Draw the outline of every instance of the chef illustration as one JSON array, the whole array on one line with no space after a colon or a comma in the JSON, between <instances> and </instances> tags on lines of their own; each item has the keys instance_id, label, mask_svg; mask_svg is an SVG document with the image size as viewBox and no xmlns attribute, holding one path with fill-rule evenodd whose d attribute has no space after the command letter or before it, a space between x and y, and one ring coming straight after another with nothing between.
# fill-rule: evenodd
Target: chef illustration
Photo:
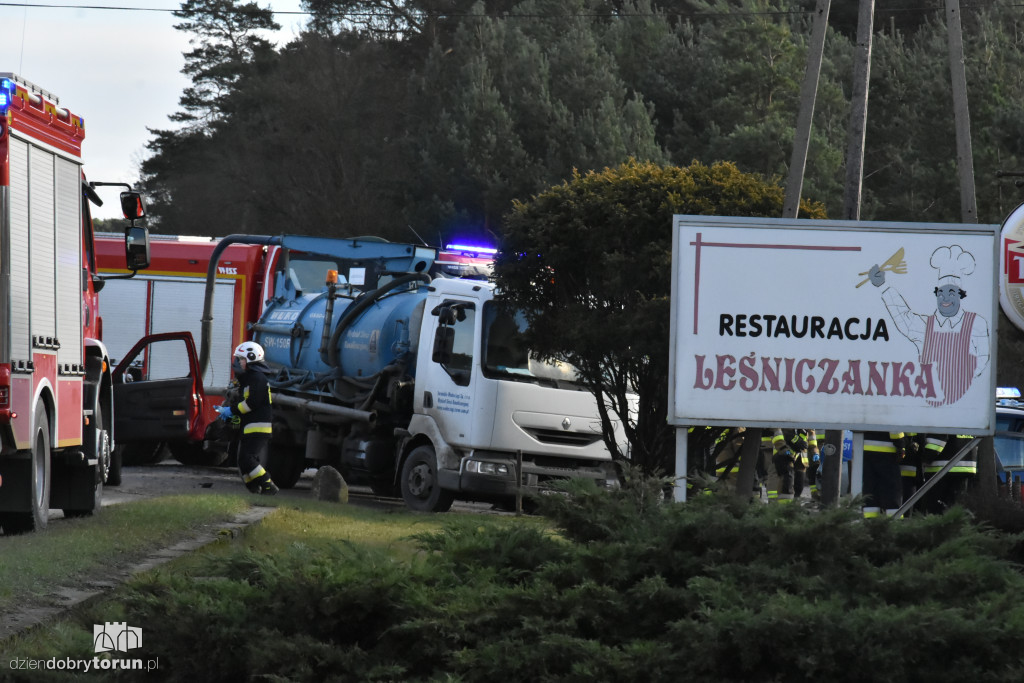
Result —
<instances>
[{"instance_id":1,"label":"chef illustration","mask_svg":"<svg viewBox=\"0 0 1024 683\"><path fill-rule=\"evenodd\" d=\"M887 286L882 292L881 297L898 330L916 345L922 365L931 363L943 395L928 401L929 405L938 406L956 403L969 389L974 378L979 377L987 367L990 357L990 342L988 325L985 319L976 313L964 310L961 304L967 293L962 287L962 279L975 271L975 257L958 245L938 247L931 256L930 265L938 271L938 282L933 291L936 298L936 311L926 315L912 311L904 298L895 287ZM875 265L868 272L869 281L878 288L885 285L885 268Z\"/></svg>"}]
</instances>

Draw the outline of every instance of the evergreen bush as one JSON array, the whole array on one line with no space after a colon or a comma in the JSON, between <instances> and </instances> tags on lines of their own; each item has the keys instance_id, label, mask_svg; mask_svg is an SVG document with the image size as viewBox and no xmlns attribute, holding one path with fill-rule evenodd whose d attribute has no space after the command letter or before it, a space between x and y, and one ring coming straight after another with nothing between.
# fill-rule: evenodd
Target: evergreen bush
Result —
<instances>
[{"instance_id":1,"label":"evergreen bush","mask_svg":"<svg viewBox=\"0 0 1024 683\"><path fill-rule=\"evenodd\" d=\"M211 560L206 582L165 574L135 582L127 598L125 619L146 624L149 643L160 643L161 673L175 679L335 681L802 681L1015 681L1024 662L1024 580L1013 555L1022 538L978 523L968 510L897 520L864 520L853 506L821 511L797 504L768 506L741 502L729 495L705 495L683 505L667 502L660 479L628 475L620 489L606 492L587 482L572 482L561 496L545 496L538 504L556 532L503 519L454 519L442 532L418 535L420 555L402 562L384 552L340 543L327 552L298 544L274 554L247 552Z\"/></svg>"}]
</instances>

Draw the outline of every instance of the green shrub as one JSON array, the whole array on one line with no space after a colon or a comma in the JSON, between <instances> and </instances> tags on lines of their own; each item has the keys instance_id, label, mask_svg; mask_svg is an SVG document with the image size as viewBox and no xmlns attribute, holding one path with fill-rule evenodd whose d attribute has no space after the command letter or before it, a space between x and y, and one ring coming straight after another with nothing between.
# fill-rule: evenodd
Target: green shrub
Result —
<instances>
[{"instance_id":1,"label":"green shrub","mask_svg":"<svg viewBox=\"0 0 1024 683\"><path fill-rule=\"evenodd\" d=\"M738 502L734 496L702 496L684 505L666 502L659 479L628 477L622 489L607 492L579 482L539 503L552 528L513 518L454 518L439 532L416 535L421 553L400 560L386 550L341 542L319 549L297 543L276 553L237 552L209 560L203 581L161 572L132 583L119 618L146 625L147 642L160 644L161 675L172 680L409 681L820 681L999 681L1016 679L1024 661L1024 579L1009 555L1022 539L979 524L961 507L944 515L895 520L863 520L854 507L819 511L797 505L771 506Z\"/></svg>"}]
</instances>

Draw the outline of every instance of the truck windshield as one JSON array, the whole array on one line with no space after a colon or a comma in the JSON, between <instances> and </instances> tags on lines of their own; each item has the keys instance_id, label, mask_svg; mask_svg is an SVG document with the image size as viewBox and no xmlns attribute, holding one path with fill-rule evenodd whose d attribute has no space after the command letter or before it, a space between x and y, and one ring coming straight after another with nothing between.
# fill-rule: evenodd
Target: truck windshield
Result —
<instances>
[{"instance_id":1,"label":"truck windshield","mask_svg":"<svg viewBox=\"0 0 1024 683\"><path fill-rule=\"evenodd\" d=\"M526 317L520 312L510 315L491 301L484 304L483 337L483 375L489 378L535 383L562 388L585 389L573 364L557 361L543 361L533 357L523 341L522 333L527 329Z\"/></svg>"},{"instance_id":2,"label":"truck windshield","mask_svg":"<svg viewBox=\"0 0 1024 683\"><path fill-rule=\"evenodd\" d=\"M306 292L317 292L324 288L328 270L339 270L339 266L335 261L316 259L310 259L293 256L288 260L288 271L287 276L296 290ZM339 272L338 283L343 286L347 283L343 272Z\"/></svg>"}]
</instances>

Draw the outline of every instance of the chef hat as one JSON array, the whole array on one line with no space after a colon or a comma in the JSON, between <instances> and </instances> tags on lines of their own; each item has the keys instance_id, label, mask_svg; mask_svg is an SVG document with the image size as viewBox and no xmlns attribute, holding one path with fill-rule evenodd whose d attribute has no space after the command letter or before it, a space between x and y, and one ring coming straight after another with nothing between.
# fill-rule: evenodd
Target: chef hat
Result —
<instances>
[{"instance_id":1,"label":"chef hat","mask_svg":"<svg viewBox=\"0 0 1024 683\"><path fill-rule=\"evenodd\" d=\"M963 250L959 245L952 245L948 247L939 247L933 253L930 260L930 265L938 270L939 286L951 284L960 287L960 277L972 274L975 268L975 260L972 254Z\"/></svg>"}]
</instances>

